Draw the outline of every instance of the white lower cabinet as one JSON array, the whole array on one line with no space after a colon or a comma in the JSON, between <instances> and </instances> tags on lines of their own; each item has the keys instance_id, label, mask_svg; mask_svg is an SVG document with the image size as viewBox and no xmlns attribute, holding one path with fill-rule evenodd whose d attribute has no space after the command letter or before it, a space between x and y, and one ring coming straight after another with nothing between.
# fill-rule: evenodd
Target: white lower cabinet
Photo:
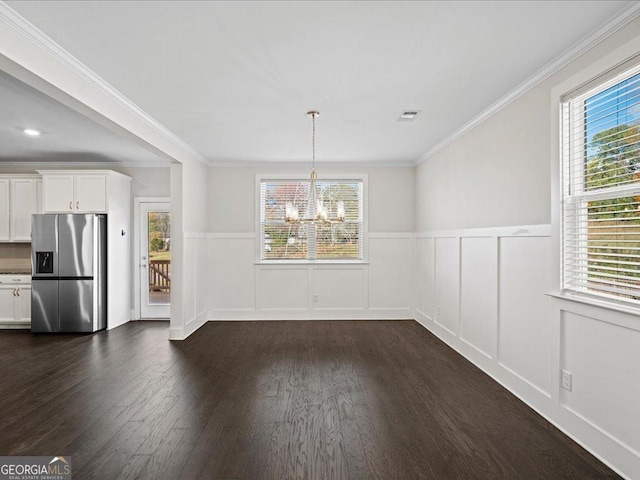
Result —
<instances>
[{"instance_id":1,"label":"white lower cabinet","mask_svg":"<svg viewBox=\"0 0 640 480\"><path fill-rule=\"evenodd\" d=\"M18 297L17 305L16 318L18 323L30 324L31 320L31 286L22 286L17 289L17 299Z\"/></svg>"},{"instance_id":2,"label":"white lower cabinet","mask_svg":"<svg viewBox=\"0 0 640 480\"><path fill-rule=\"evenodd\" d=\"M15 312L16 305L15 286L8 286L0 285L0 323L13 323L16 321Z\"/></svg>"},{"instance_id":3,"label":"white lower cabinet","mask_svg":"<svg viewBox=\"0 0 640 480\"><path fill-rule=\"evenodd\" d=\"M5 327L12 327L29 326L31 321L31 286L23 284L0 284L0 328Z\"/></svg>"}]
</instances>

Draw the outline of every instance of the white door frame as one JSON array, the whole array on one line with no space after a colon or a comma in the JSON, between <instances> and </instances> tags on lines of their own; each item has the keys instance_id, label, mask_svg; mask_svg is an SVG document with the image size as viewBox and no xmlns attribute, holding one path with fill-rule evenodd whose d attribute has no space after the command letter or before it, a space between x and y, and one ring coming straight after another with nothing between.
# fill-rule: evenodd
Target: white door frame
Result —
<instances>
[{"instance_id":1,"label":"white door frame","mask_svg":"<svg viewBox=\"0 0 640 480\"><path fill-rule=\"evenodd\" d=\"M140 266L139 262L140 256L140 242L141 238L140 225L140 208L143 203L170 203L170 197L134 197L134 209L133 213L134 237L132 270L134 290L134 305L133 320L141 320L141 295Z\"/></svg>"}]
</instances>

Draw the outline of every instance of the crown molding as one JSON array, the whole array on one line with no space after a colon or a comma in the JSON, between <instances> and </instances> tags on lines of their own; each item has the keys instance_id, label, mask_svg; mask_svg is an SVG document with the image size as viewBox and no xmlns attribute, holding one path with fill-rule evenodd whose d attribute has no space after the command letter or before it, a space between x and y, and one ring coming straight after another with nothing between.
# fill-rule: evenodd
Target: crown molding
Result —
<instances>
[{"instance_id":1,"label":"crown molding","mask_svg":"<svg viewBox=\"0 0 640 480\"><path fill-rule=\"evenodd\" d=\"M266 160L264 161L212 161L207 164L211 167L232 168L299 168L310 169L311 165L311 160L295 161L282 161ZM399 168L416 167L415 162L411 161L348 161L316 161L316 169L321 170L324 168L374 168L378 167L393 168Z\"/></svg>"},{"instance_id":2,"label":"crown molding","mask_svg":"<svg viewBox=\"0 0 640 480\"><path fill-rule=\"evenodd\" d=\"M47 169L94 169L133 168L169 168L172 163L168 161L146 162L134 162L130 161L116 162L54 162L32 161L0 161L0 170L12 168Z\"/></svg>"},{"instance_id":3,"label":"crown molding","mask_svg":"<svg viewBox=\"0 0 640 480\"><path fill-rule=\"evenodd\" d=\"M422 155L414 162L414 166L418 166L454 141L504 108L566 66L598 44L632 21L640 15L640 2L634 2L632 5L614 17L599 29L578 42L507 94Z\"/></svg>"},{"instance_id":4,"label":"crown molding","mask_svg":"<svg viewBox=\"0 0 640 480\"><path fill-rule=\"evenodd\" d=\"M47 54L56 62L64 66L85 82L113 101L166 140L193 159L207 166L208 162L202 155L178 137L113 87L107 82L36 27L15 11L4 2L0 0L0 21L12 29L25 39Z\"/></svg>"}]
</instances>

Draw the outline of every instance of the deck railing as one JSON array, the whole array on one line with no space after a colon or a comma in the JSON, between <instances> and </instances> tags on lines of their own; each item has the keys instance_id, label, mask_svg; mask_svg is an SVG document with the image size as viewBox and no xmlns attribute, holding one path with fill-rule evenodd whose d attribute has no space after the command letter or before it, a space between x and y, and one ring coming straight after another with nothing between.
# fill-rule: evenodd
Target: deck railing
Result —
<instances>
[{"instance_id":1,"label":"deck railing","mask_svg":"<svg viewBox=\"0 0 640 480\"><path fill-rule=\"evenodd\" d=\"M149 260L149 291L170 291L170 260Z\"/></svg>"}]
</instances>

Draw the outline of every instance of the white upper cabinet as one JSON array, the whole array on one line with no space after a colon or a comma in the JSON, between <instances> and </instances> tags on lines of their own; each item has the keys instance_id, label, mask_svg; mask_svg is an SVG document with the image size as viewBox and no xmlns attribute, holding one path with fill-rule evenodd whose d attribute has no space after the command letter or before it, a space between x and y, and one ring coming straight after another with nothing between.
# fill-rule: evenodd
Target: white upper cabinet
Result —
<instances>
[{"instance_id":1,"label":"white upper cabinet","mask_svg":"<svg viewBox=\"0 0 640 480\"><path fill-rule=\"evenodd\" d=\"M75 176L75 207L77 212L87 213L88 212L107 212L106 197L106 175L83 174Z\"/></svg>"},{"instance_id":2,"label":"white upper cabinet","mask_svg":"<svg viewBox=\"0 0 640 480\"><path fill-rule=\"evenodd\" d=\"M43 176L43 213L107 213L107 187L108 173L73 173L41 172Z\"/></svg>"},{"instance_id":3,"label":"white upper cabinet","mask_svg":"<svg viewBox=\"0 0 640 480\"><path fill-rule=\"evenodd\" d=\"M10 183L9 179L4 179L0 178L0 241L10 241Z\"/></svg>"},{"instance_id":4,"label":"white upper cabinet","mask_svg":"<svg viewBox=\"0 0 640 480\"><path fill-rule=\"evenodd\" d=\"M11 208L11 229L11 240L16 241L31 241L31 215L36 212L36 200L35 179L21 178L19 179L11 179L11 198L10 202Z\"/></svg>"},{"instance_id":5,"label":"white upper cabinet","mask_svg":"<svg viewBox=\"0 0 640 480\"><path fill-rule=\"evenodd\" d=\"M43 211L48 213L51 212L56 213L63 212L72 213L74 210L74 175L52 175L50 176L43 176Z\"/></svg>"},{"instance_id":6,"label":"white upper cabinet","mask_svg":"<svg viewBox=\"0 0 640 480\"><path fill-rule=\"evenodd\" d=\"M39 177L24 175L1 175L0 180L0 242L31 242L31 218L32 214L41 212L41 181Z\"/></svg>"},{"instance_id":7,"label":"white upper cabinet","mask_svg":"<svg viewBox=\"0 0 640 480\"><path fill-rule=\"evenodd\" d=\"M41 178L39 178L34 180L35 194L35 212L33 213L39 214L43 213L43 182Z\"/></svg>"}]
</instances>

